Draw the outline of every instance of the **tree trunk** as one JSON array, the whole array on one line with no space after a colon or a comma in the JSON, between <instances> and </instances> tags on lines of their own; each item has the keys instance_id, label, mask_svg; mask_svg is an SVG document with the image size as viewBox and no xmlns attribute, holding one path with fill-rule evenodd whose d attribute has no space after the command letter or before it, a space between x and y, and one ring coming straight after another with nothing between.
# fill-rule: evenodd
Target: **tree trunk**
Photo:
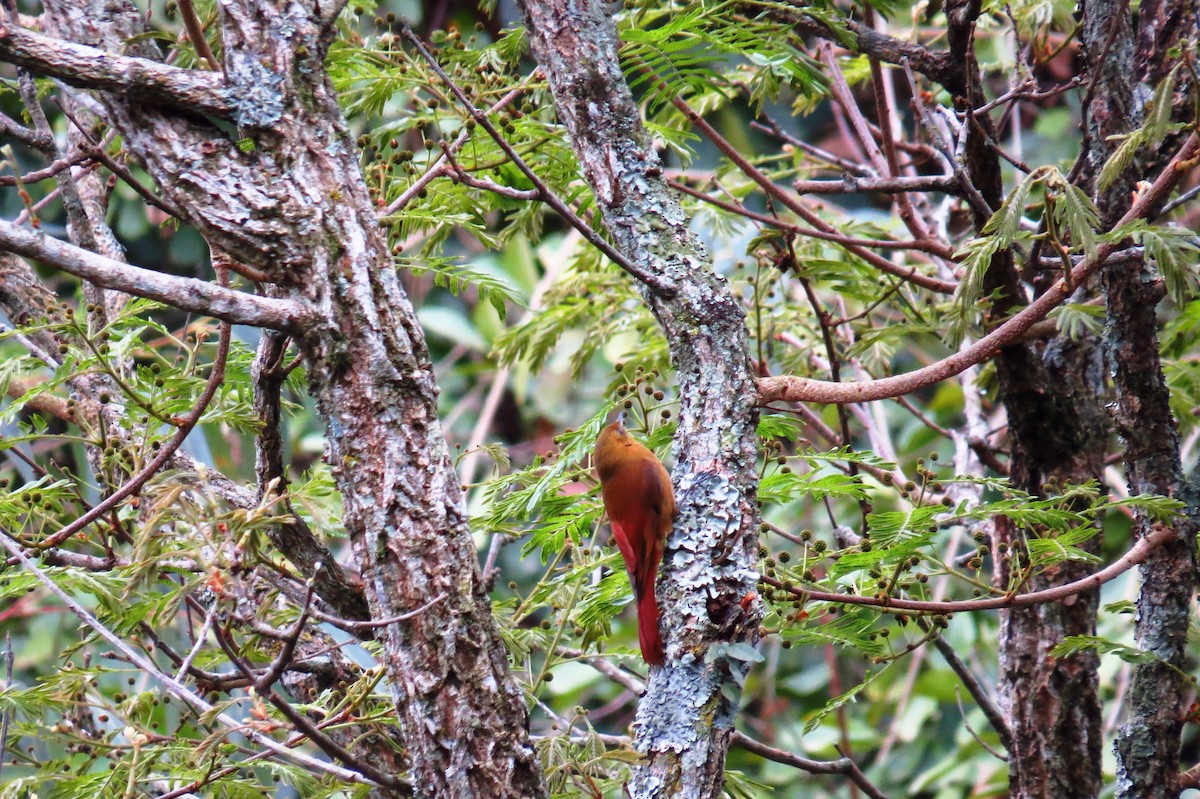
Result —
<instances>
[{"instance_id":1,"label":"tree trunk","mask_svg":"<svg viewBox=\"0 0 1200 799\"><path fill-rule=\"evenodd\" d=\"M1197 579L1195 540L1198 521L1194 497L1183 483L1178 428L1169 408L1169 396L1159 356L1156 305L1165 295L1163 281L1152 261L1112 264L1101 271L1107 311L1105 345L1117 400L1114 412L1117 429L1125 446L1124 463L1130 493L1167 495L1187 501L1188 515L1177 522L1177 538L1156 549L1139 569L1142 583L1137 602L1136 645L1160 659L1134 666L1127 720L1117 736L1117 795L1123 799L1162 799L1178 795L1179 745L1189 684L1178 670L1185 669L1190 603ZM1192 45L1197 33L1197 3L1156 0L1141 4L1135 22L1128 3L1090 0L1083 5L1082 43L1093 83L1086 108L1086 173L1093 181L1118 144L1109 137L1138 129L1145 118L1146 102L1178 60L1169 50ZM1132 190L1139 179L1160 172L1175 147L1144 148L1127 170L1094 196L1103 222L1110 225L1128 209ZM1151 521L1140 515L1135 518L1134 535L1141 539L1151 530ZM1191 119L1189 102L1177 102L1172 115L1177 119ZM1191 81L1184 69L1178 79L1184 88ZM1182 90L1172 100L1187 98Z\"/></svg>"},{"instance_id":2,"label":"tree trunk","mask_svg":"<svg viewBox=\"0 0 1200 799\"><path fill-rule=\"evenodd\" d=\"M204 84L202 73L187 73L188 85L213 88L202 97L224 97L228 110L208 100L194 113L179 113L191 95L136 94L132 86L105 84L96 75L108 68L104 59L55 66L67 82L113 89L97 94L109 121L167 198L215 249L270 277L269 295L301 301L314 311L314 322L299 341L320 411L328 426L329 460L344 502L344 522L361 566L372 616L384 619L424 608L417 616L385 627L379 635L418 795L442 797L538 797L546 793L529 733L524 699L510 672L482 583L458 483L437 416L437 390L423 335L398 281L333 90L321 65L340 5L251 2L220 3L225 80ZM126 44L143 30L140 12L123 2L72 3L59 0L46 3L55 28L65 37L117 53L155 59L157 54L145 39ZM208 122L201 114L225 114L238 128L237 141Z\"/></svg>"},{"instance_id":3,"label":"tree trunk","mask_svg":"<svg viewBox=\"0 0 1200 799\"><path fill-rule=\"evenodd\" d=\"M637 745L650 759L637 771L630 787L632 797L720 797L724 779L724 765L742 684L750 665L745 651L729 645L756 640L761 603L755 598L758 514L755 499L755 393L749 370L743 313L688 226L688 220L662 178L662 165L651 147L618 61L616 30L606 4L597 0L577 2L523 2L532 48L549 81L560 120L567 126L577 157L599 203L616 247L644 279L642 288L667 337L680 388L680 411L674 451L677 522L668 542L658 589L667 653L667 666L653 670L637 714Z\"/></svg>"},{"instance_id":4,"label":"tree trunk","mask_svg":"<svg viewBox=\"0 0 1200 799\"><path fill-rule=\"evenodd\" d=\"M1094 634L1099 591L1089 591L1063 602L1001 611L998 649L997 697L1008 718L1010 741L1008 755L1011 795L1049 799L1084 799L1097 796L1102 786L1100 747L1100 709L1096 655L1088 651L1057 659L1048 652L1067 636ZM1047 491L1046 483L1081 483L1101 477L1107 426L1100 394L1103 384L1094 342L1085 335L1078 343L1054 338L1048 344L1014 343L1001 350L996 359L1000 397L1006 412L1011 453L1008 470L1014 486L1039 497ZM978 3L960 2L947 5L950 47L956 68L943 81L963 113L986 103L974 50L974 24L980 10ZM966 159L974 185L993 210L1004 200L1000 157L988 141L997 139L989 116L981 115L967 129ZM984 296L996 296L988 321L995 325L1028 304L1010 250L995 255L984 279ZM992 545L996 585L1008 588L1012 552L1019 551L1027 531L1016 529L1009 519L997 518ZM1088 563L1066 562L1029 580L1027 590L1040 590L1076 580L1090 572ZM1088 551L1099 552L1099 536L1082 545ZM976 212L975 225L980 229L988 218Z\"/></svg>"}]
</instances>

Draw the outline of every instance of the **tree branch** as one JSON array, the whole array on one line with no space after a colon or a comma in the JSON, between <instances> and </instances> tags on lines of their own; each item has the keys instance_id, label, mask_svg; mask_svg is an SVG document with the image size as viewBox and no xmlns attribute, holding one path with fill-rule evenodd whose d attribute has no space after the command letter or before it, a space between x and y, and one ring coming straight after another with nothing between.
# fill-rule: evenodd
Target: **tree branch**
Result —
<instances>
[{"instance_id":1,"label":"tree branch","mask_svg":"<svg viewBox=\"0 0 1200 799\"><path fill-rule=\"evenodd\" d=\"M916 191L935 191L958 195L962 191L958 180L952 176L936 175L907 177L903 176L888 178L869 178L846 175L840 180L795 180L792 185L798 193L824 194L879 193L896 193Z\"/></svg>"},{"instance_id":2,"label":"tree branch","mask_svg":"<svg viewBox=\"0 0 1200 799\"><path fill-rule=\"evenodd\" d=\"M304 330L309 312L299 301L261 297L222 287L197 279L172 276L112 260L38 232L23 229L0 220L0 249L44 262L103 288L114 289L236 324L243 324L299 334Z\"/></svg>"},{"instance_id":3,"label":"tree branch","mask_svg":"<svg viewBox=\"0 0 1200 799\"><path fill-rule=\"evenodd\" d=\"M836 383L792 376L762 378L757 381L762 404L776 400L828 403L864 402L903 395L953 376L996 355L1003 347L1016 341L1038 321L1067 299L1073 291L1068 286L1078 286L1120 249L1120 243L1107 243L1098 247L1095 253L1072 270L1070 281L1058 280L1039 298L970 346L928 366L904 374L868 381ZM1113 226L1114 230L1155 212L1182 175L1194 166L1193 161L1200 149L1200 136L1193 132L1149 190L1142 193L1126 214Z\"/></svg>"},{"instance_id":4,"label":"tree branch","mask_svg":"<svg viewBox=\"0 0 1200 799\"><path fill-rule=\"evenodd\" d=\"M892 610L933 614L941 614L1031 606L1058 601L1105 584L1142 562L1161 545L1179 539L1175 528L1157 526L1119 559L1105 568L1079 580L1024 594L1009 594L989 598L955 601L925 601L870 595L846 594L809 590L764 575L759 579L765 584L787 591L800 598L817 601L884 608Z\"/></svg>"},{"instance_id":5,"label":"tree branch","mask_svg":"<svg viewBox=\"0 0 1200 799\"><path fill-rule=\"evenodd\" d=\"M0 20L0 59L45 76L54 77L76 87L109 91L150 105L230 119L234 117L234 110L227 98L221 77L217 74L183 69L162 64L148 59L111 54L99 49L32 32L15 26L10 20Z\"/></svg>"},{"instance_id":6,"label":"tree branch","mask_svg":"<svg viewBox=\"0 0 1200 799\"><path fill-rule=\"evenodd\" d=\"M824 761L807 758L765 744L739 731L735 731L732 740L733 745L772 761L791 766L813 774L838 774L846 776L855 785L862 789L865 794L872 799L886 799L886 795L868 780L856 763L847 756L831 761Z\"/></svg>"},{"instance_id":7,"label":"tree branch","mask_svg":"<svg viewBox=\"0 0 1200 799\"><path fill-rule=\"evenodd\" d=\"M942 84L953 80L959 68L952 53L946 50L933 50L923 45L906 41L880 33L852 19L844 18L839 20L854 38L857 51L894 65L899 65L906 59L912 63L914 68L932 80ZM795 13L783 12L799 31L839 45L845 44L840 34L823 21L805 14L798 9Z\"/></svg>"}]
</instances>

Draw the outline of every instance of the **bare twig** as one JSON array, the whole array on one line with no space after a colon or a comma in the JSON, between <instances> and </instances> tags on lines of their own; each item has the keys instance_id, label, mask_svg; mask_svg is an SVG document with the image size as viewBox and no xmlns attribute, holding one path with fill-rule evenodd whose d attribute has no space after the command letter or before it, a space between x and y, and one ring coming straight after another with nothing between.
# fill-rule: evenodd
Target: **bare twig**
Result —
<instances>
[{"instance_id":1,"label":"bare twig","mask_svg":"<svg viewBox=\"0 0 1200 799\"><path fill-rule=\"evenodd\" d=\"M770 134L810 156L859 177L878 178L869 167L839 156L795 137L785 130L777 122L765 116L766 122L752 121L750 127Z\"/></svg>"},{"instance_id":2,"label":"bare twig","mask_svg":"<svg viewBox=\"0 0 1200 799\"><path fill-rule=\"evenodd\" d=\"M74 117L63 102L58 102L60 109L81 135L88 142L89 148L87 154L103 164L142 197L147 203L176 218L183 218L181 212L169 203L156 195L146 187L127 169L108 155L101 144L93 139L85 127ZM250 279L261 279L255 276Z\"/></svg>"},{"instance_id":3,"label":"bare twig","mask_svg":"<svg viewBox=\"0 0 1200 799\"><path fill-rule=\"evenodd\" d=\"M881 177L894 179L899 177L898 163L889 123L889 115L883 90L883 80L878 58L869 56L872 73L882 147L876 142L867 122L853 96L829 44L825 42L819 47L821 58L826 66L832 94L849 118L857 136ZM899 215L913 236L920 240L929 240L932 235L916 212L910 199L904 191L895 193L894 201Z\"/></svg>"},{"instance_id":4,"label":"bare twig","mask_svg":"<svg viewBox=\"0 0 1200 799\"><path fill-rule=\"evenodd\" d=\"M866 778L855 762L850 757L843 757L837 760L825 761L806 758L765 744L750 737L739 731L735 731L731 741L733 745L773 761L794 767L813 774L838 774L846 776L856 786L872 799L887 799L886 795Z\"/></svg>"},{"instance_id":5,"label":"bare twig","mask_svg":"<svg viewBox=\"0 0 1200 799\"><path fill-rule=\"evenodd\" d=\"M221 71L221 66L217 61L205 37L205 30L197 15L195 8L191 0L178 0L178 8L184 23L187 36L197 54L210 69L217 72Z\"/></svg>"},{"instance_id":6,"label":"bare twig","mask_svg":"<svg viewBox=\"0 0 1200 799\"><path fill-rule=\"evenodd\" d=\"M292 662L300 636L304 634L310 613L314 593L311 580L308 585L301 609L301 613L291 630L287 631L279 651L270 666L254 681L254 689L261 694L268 692Z\"/></svg>"},{"instance_id":7,"label":"bare twig","mask_svg":"<svg viewBox=\"0 0 1200 799\"><path fill-rule=\"evenodd\" d=\"M957 675L980 708L999 737L1002 745L1008 750L1011 746L1011 733L1004 717L986 689L981 685L975 676L961 659L950 643L941 635L934 635L931 640L951 669ZM930 626L924 619L916 618L916 624L926 633L930 632Z\"/></svg>"},{"instance_id":8,"label":"bare twig","mask_svg":"<svg viewBox=\"0 0 1200 799\"><path fill-rule=\"evenodd\" d=\"M961 193L961 188L957 179L949 176L938 175L907 177L865 178L847 174L840 180L795 180L792 185L800 193L824 194L881 193L900 193L916 191L938 191L957 195Z\"/></svg>"},{"instance_id":9,"label":"bare twig","mask_svg":"<svg viewBox=\"0 0 1200 799\"><path fill-rule=\"evenodd\" d=\"M6 115L0 113L0 137L12 138L46 153L55 153L54 138L46 132L27 127L20 124Z\"/></svg>"},{"instance_id":10,"label":"bare twig","mask_svg":"<svg viewBox=\"0 0 1200 799\"><path fill-rule=\"evenodd\" d=\"M1022 83L991 101L973 110L973 115L982 115L998 107L1016 100L1024 100L1033 101L1046 99L1071 90L1080 86L1088 79L1084 76L1078 75L1063 83L1045 90L1037 90L1037 83L1030 75Z\"/></svg>"},{"instance_id":11,"label":"bare twig","mask_svg":"<svg viewBox=\"0 0 1200 799\"><path fill-rule=\"evenodd\" d=\"M476 178L465 171L456 161L449 145L443 142L441 146L448 167L444 171L455 181L467 186L487 191L513 199L524 200L540 200L540 193L535 189L524 190L502 185L485 178Z\"/></svg>"},{"instance_id":12,"label":"bare twig","mask_svg":"<svg viewBox=\"0 0 1200 799\"><path fill-rule=\"evenodd\" d=\"M20 186L24 184L36 182L55 176L64 170L73 166L82 165L90 160L90 154L77 154L73 156L61 158L43 168L19 175L0 175L0 186Z\"/></svg>"},{"instance_id":13,"label":"bare twig","mask_svg":"<svg viewBox=\"0 0 1200 799\"><path fill-rule=\"evenodd\" d=\"M973 210L983 218L989 217L993 210L973 182L960 162L949 141L945 140L921 97L921 92L910 64L906 60L903 65L910 85L913 105L934 146L946 160L952 170Z\"/></svg>"},{"instance_id":14,"label":"bare twig","mask_svg":"<svg viewBox=\"0 0 1200 799\"><path fill-rule=\"evenodd\" d=\"M11 639L11 631L6 631L3 658L5 669L5 676L4 687L6 691L12 684L14 656ZM0 771L3 768L7 746L10 721L10 714L8 708L5 708L0 724Z\"/></svg>"},{"instance_id":15,"label":"bare twig","mask_svg":"<svg viewBox=\"0 0 1200 799\"><path fill-rule=\"evenodd\" d=\"M174 679L181 683L192 667L192 663L203 647L215 620L217 609L215 602L205 614L205 620L200 630L196 635L193 647L179 665Z\"/></svg>"},{"instance_id":16,"label":"bare twig","mask_svg":"<svg viewBox=\"0 0 1200 799\"><path fill-rule=\"evenodd\" d=\"M332 616L314 608L310 608L310 615L319 620L328 622L351 631L361 631L374 629L409 620L423 613L436 604L446 599L446 594L442 593L414 610L382 619L365 621L346 619Z\"/></svg>"}]
</instances>

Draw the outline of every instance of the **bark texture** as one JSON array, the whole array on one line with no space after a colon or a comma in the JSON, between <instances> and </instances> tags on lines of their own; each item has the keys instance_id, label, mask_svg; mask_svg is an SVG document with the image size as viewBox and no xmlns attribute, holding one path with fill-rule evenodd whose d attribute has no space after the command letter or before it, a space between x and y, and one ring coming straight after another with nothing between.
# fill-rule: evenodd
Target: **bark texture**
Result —
<instances>
[{"instance_id":1,"label":"bark texture","mask_svg":"<svg viewBox=\"0 0 1200 799\"><path fill-rule=\"evenodd\" d=\"M1008 752L1010 791L1013 796L1052 799L1083 799L1097 796L1102 786L1100 749L1101 737L1096 654L1086 652L1059 659L1048 654L1065 636L1094 634L1099 592L1093 589L1062 602L1000 611L997 693L1011 732ZM1103 379L1095 342L1086 337L1077 342L1054 339L1047 343L1014 343L1001 350L995 359L1000 396L1008 421L1010 478L1017 488L1042 496L1046 481L1081 483L1101 476L1108 428L1102 404ZM937 77L955 96L958 110L968 113L986 102L972 40L980 3L960 0L947 4L948 39L955 69ZM975 116L966 129L965 158L972 182L990 207L999 209L1004 193L1000 157L990 142L997 138L989 116ZM989 322L995 325L1028 303L1010 250L994 256L984 280L984 295L996 296ZM1012 553L1021 551L1026 531L1015 528L1009 519L997 518L993 540L996 584L1008 588L1012 571ZM1044 590L1082 578L1090 572L1089 564L1068 561L1027 581L1027 590ZM1086 550L1099 551L1099 537L1082 545ZM988 220L976 210L977 230Z\"/></svg>"},{"instance_id":2,"label":"bark texture","mask_svg":"<svg viewBox=\"0 0 1200 799\"><path fill-rule=\"evenodd\" d=\"M1107 266L1101 273L1107 308L1105 339L1109 367L1117 399L1113 410L1117 429L1125 446L1124 463L1130 492L1171 496L1187 502L1187 515L1177 523L1177 538L1156 549L1140 568L1141 588L1137 599L1136 646L1157 656L1161 661L1135 665L1127 719L1117 736L1117 796L1123 799L1155 799L1178 796L1179 746L1189 687L1178 670L1187 670L1186 648L1191 597L1198 579L1195 545L1198 519L1194 493L1183 480L1178 429L1169 407L1169 394L1159 356L1157 304L1165 295L1164 281L1152 262L1134 262ZM1152 0L1141 5L1135 18L1127 3L1089 0L1083 7L1082 44L1095 85L1089 93L1087 169L1095 176L1118 144L1108 137L1137 130L1145 116L1147 101L1178 60L1169 53L1173 47L1195 47L1198 7L1195 1ZM1145 148L1123 174L1095 198L1103 220L1110 224L1129 206L1132 187L1140 180L1153 177L1162 169L1174 148L1170 142L1160 148ZM1183 101L1190 78L1181 74L1174 118L1190 119L1191 104ZM1148 518L1135 517L1134 535L1144 537L1152 528Z\"/></svg>"},{"instance_id":3,"label":"bark texture","mask_svg":"<svg viewBox=\"0 0 1200 799\"><path fill-rule=\"evenodd\" d=\"M273 278L270 294L307 305L312 320L299 339L319 408L328 425L329 457L344 503L344 521L360 563L372 616L386 619L429 605L423 613L378 631L419 797L539 797L546 792L529 735L524 699L512 678L484 590L458 484L436 412L437 390L423 335L397 279L332 88L323 69L330 10L313 3L251 2L220 3L225 80L221 91L239 128L232 135L199 114L177 113L179 102L157 102L154 95L131 101L126 92L97 92L105 116L169 200L215 249ZM151 61L158 55L146 38L127 43L143 30L141 12L125 2L51 0L45 5L58 33L78 43ZM88 66L75 60L59 76L82 86Z\"/></svg>"},{"instance_id":4,"label":"bark texture","mask_svg":"<svg viewBox=\"0 0 1200 799\"><path fill-rule=\"evenodd\" d=\"M603 211L605 223L618 250L654 281L642 289L666 336L679 379L681 405L674 453L677 520L667 546L658 592L668 664L653 671L637 715L637 744L649 757L629 785L632 797L720 797L726 757L742 683L749 667L743 650L730 645L754 640L761 611L756 597L757 511L755 500L755 394L748 363L743 313L720 277L714 273L679 204L662 179L662 165L651 147L618 61L616 29L604 2L554 0L522 3L533 51L547 76L559 117L567 128L585 176Z\"/></svg>"}]
</instances>

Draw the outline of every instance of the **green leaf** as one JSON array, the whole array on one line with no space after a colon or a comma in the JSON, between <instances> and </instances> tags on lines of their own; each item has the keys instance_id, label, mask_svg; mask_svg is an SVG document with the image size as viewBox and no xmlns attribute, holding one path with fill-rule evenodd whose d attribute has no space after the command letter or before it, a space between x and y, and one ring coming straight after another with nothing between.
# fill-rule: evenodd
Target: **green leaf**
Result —
<instances>
[{"instance_id":1,"label":"green leaf","mask_svg":"<svg viewBox=\"0 0 1200 799\"><path fill-rule=\"evenodd\" d=\"M809 733L816 729L827 716L848 704L855 702L860 694L881 675L889 670L891 663L874 672L868 672L862 681L842 694L829 700L820 710L812 714L807 718L804 728L805 733Z\"/></svg>"},{"instance_id":2,"label":"green leaf","mask_svg":"<svg viewBox=\"0 0 1200 799\"><path fill-rule=\"evenodd\" d=\"M954 301L959 310L960 318L965 321L973 316L974 306L983 296L984 278L996 253L1011 247L1017 242L1028 238L1030 234L1020 229L1026 204L1034 187L1042 182L1052 170L1044 167L1034 170L1019 183L987 221L981 231L980 235L964 244L955 255L962 259L964 273L955 292ZM949 340L957 343L965 333L965 329L956 329Z\"/></svg>"},{"instance_id":3,"label":"green leaf","mask_svg":"<svg viewBox=\"0 0 1200 799\"><path fill-rule=\"evenodd\" d=\"M401 263L415 275L433 274L435 286L446 288L455 295L460 295L468 288L473 288L480 299L492 305L502 319L506 318L508 303L525 308L524 300L520 295L520 289L503 273L477 268L471 265L448 259L430 258L419 261L401 258Z\"/></svg>"},{"instance_id":4,"label":"green leaf","mask_svg":"<svg viewBox=\"0 0 1200 799\"><path fill-rule=\"evenodd\" d=\"M1155 148L1162 144L1167 134L1183 126L1171 124L1172 104L1176 75L1181 65L1177 64L1169 74L1160 82L1146 108L1146 120L1139 129L1122 137L1113 137L1109 140L1122 139L1121 143L1104 164L1097 178L1097 190L1103 194L1132 165L1138 153Z\"/></svg>"},{"instance_id":5,"label":"green leaf","mask_svg":"<svg viewBox=\"0 0 1200 799\"><path fill-rule=\"evenodd\" d=\"M1083 652L1094 651L1100 654L1114 654L1125 662L1133 664L1147 664L1161 662L1161 659L1152 653L1095 636L1078 635L1066 637L1051 650L1050 654L1056 657L1067 657Z\"/></svg>"}]
</instances>

